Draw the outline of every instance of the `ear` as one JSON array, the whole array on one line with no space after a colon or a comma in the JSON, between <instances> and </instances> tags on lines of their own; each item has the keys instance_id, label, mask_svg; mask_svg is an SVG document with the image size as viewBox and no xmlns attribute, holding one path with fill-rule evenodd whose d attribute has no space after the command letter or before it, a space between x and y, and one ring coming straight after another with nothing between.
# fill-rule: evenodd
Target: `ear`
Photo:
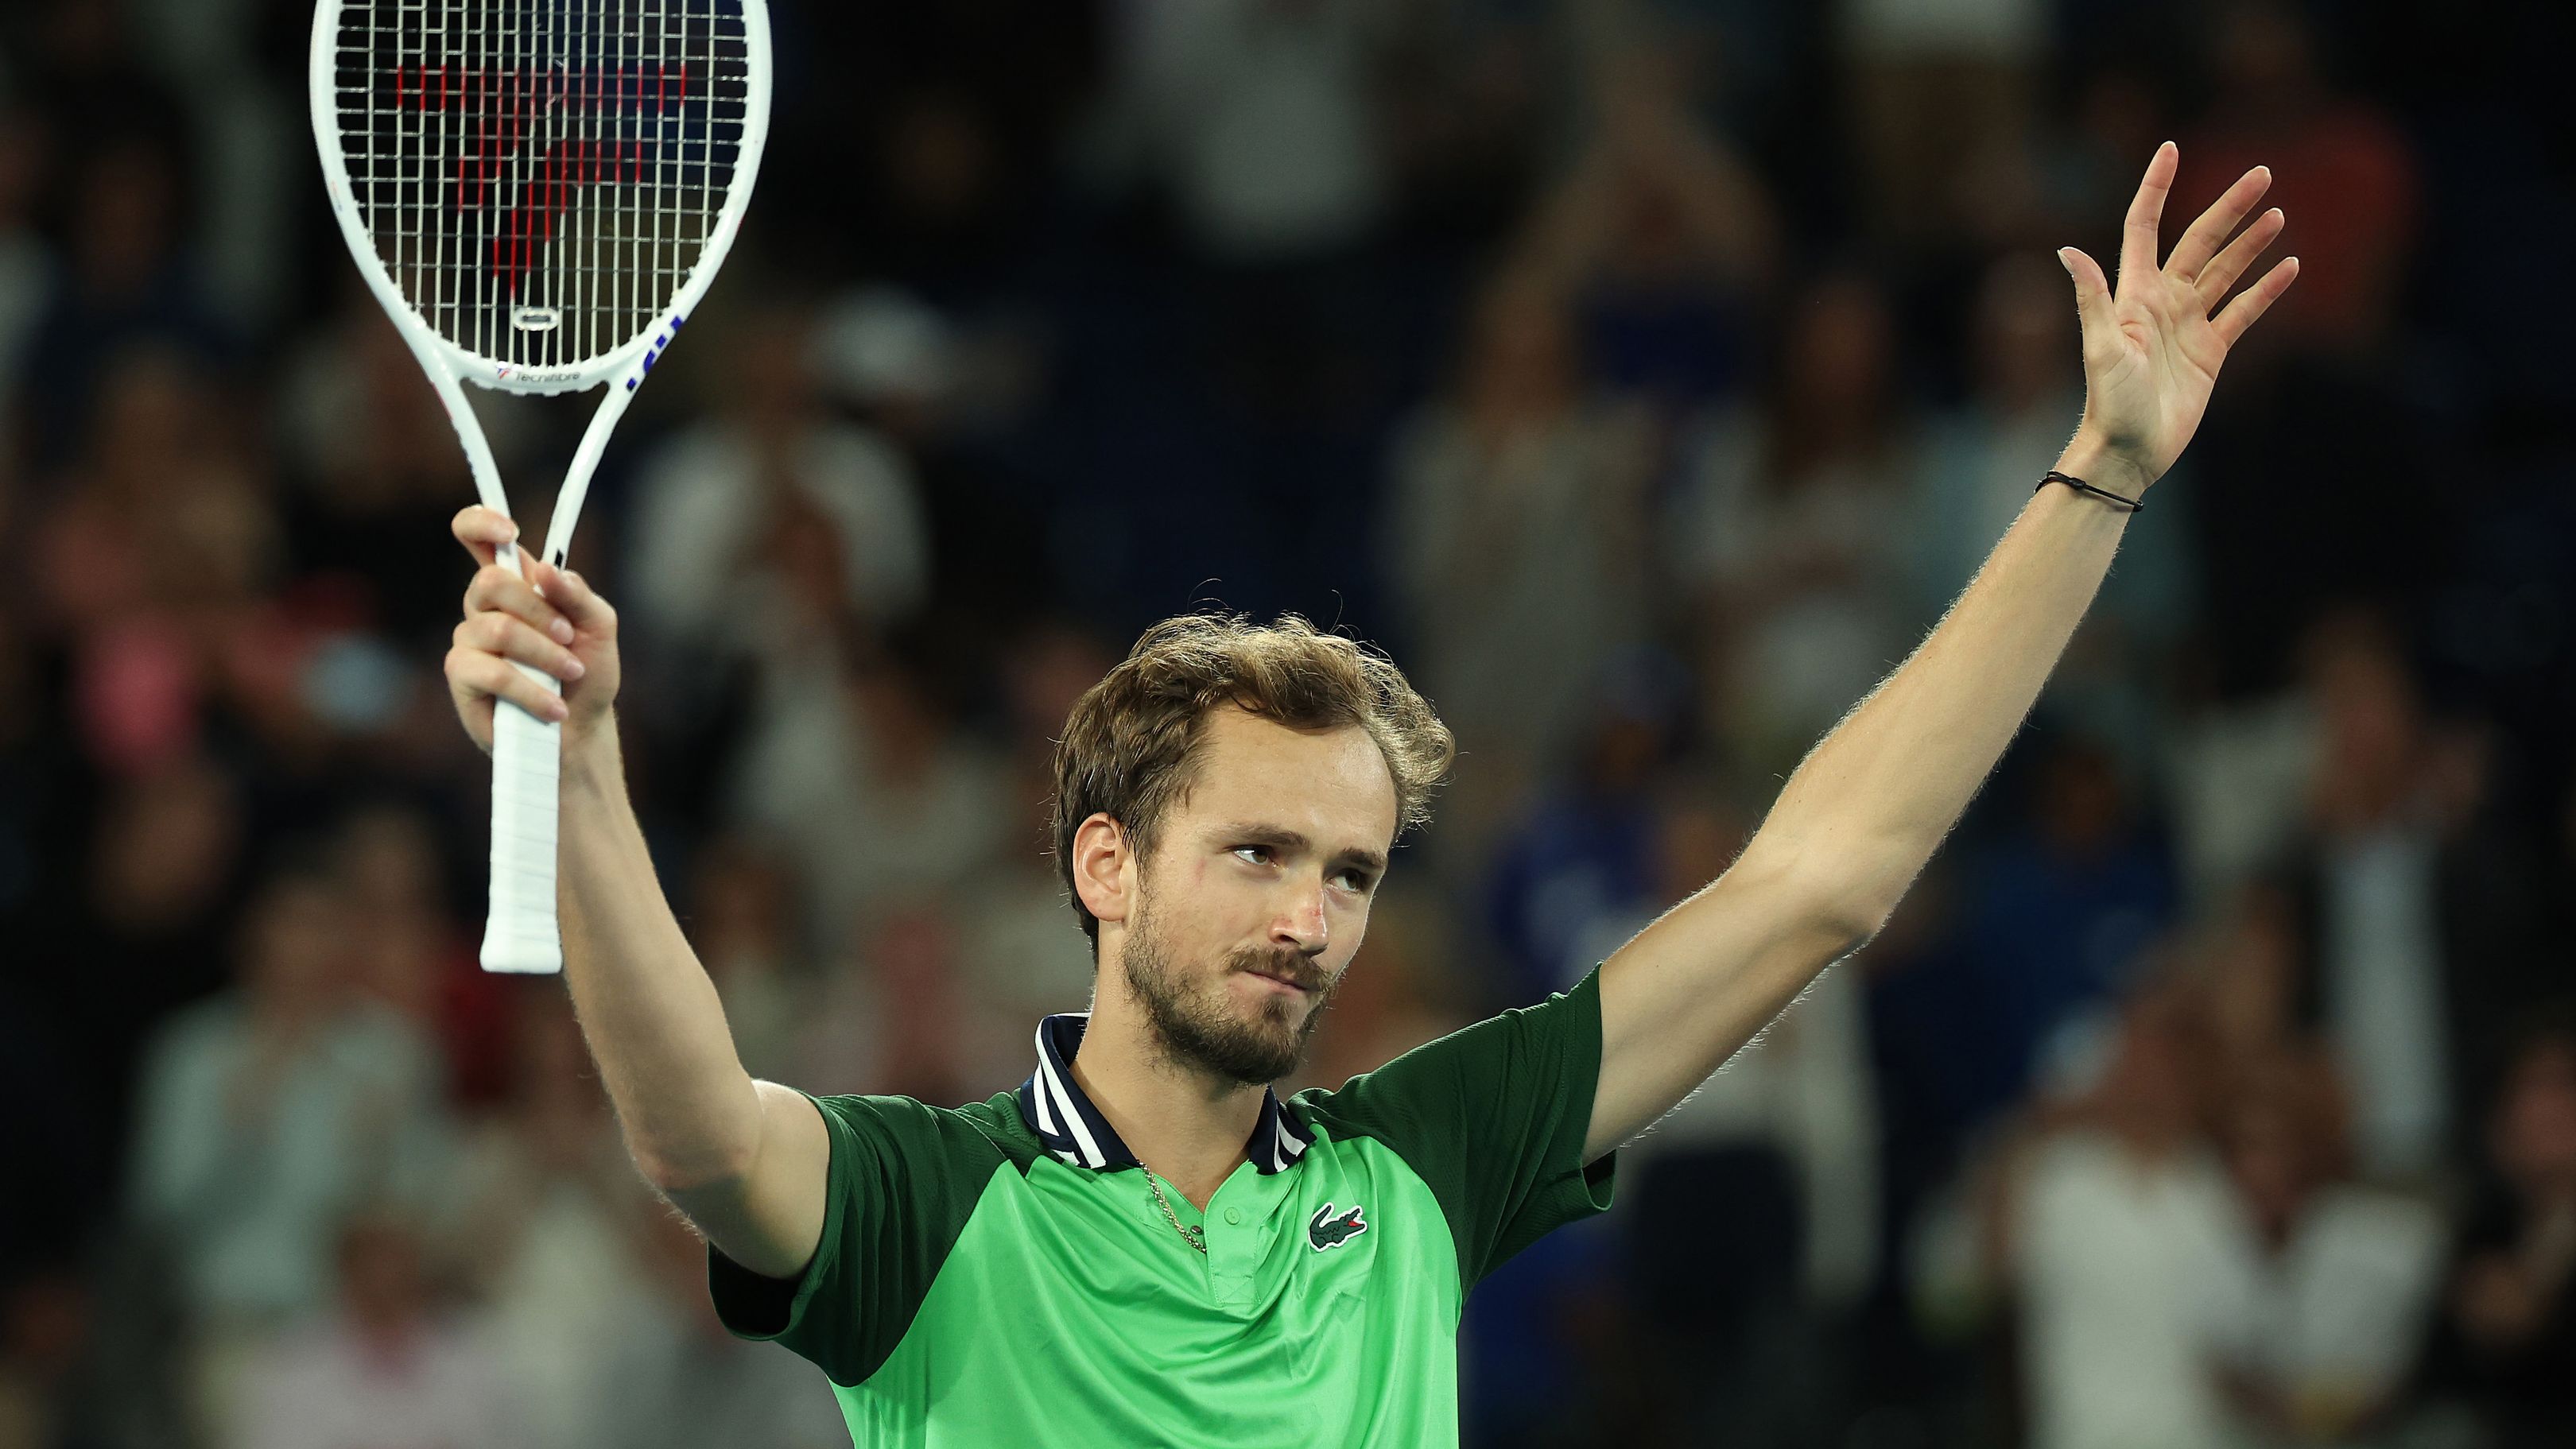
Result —
<instances>
[{"instance_id":1,"label":"ear","mask_svg":"<svg viewBox=\"0 0 2576 1449\"><path fill-rule=\"evenodd\" d=\"M1078 826L1072 845L1073 883L1084 908L1099 922L1124 922L1133 907L1136 859L1124 827L1106 813L1094 813Z\"/></svg>"}]
</instances>

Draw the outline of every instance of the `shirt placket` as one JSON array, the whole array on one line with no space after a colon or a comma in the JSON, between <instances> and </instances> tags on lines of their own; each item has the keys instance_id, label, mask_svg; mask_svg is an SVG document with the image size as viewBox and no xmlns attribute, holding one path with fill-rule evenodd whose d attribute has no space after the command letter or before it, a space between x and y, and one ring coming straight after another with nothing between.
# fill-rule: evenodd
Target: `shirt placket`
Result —
<instances>
[{"instance_id":1,"label":"shirt placket","mask_svg":"<svg viewBox=\"0 0 2576 1449\"><path fill-rule=\"evenodd\" d=\"M1259 1272L1275 1237L1278 1208L1297 1176L1297 1168L1264 1176L1247 1163L1228 1178L1211 1198L1204 1217L1212 1301L1220 1308L1242 1312L1257 1303Z\"/></svg>"}]
</instances>

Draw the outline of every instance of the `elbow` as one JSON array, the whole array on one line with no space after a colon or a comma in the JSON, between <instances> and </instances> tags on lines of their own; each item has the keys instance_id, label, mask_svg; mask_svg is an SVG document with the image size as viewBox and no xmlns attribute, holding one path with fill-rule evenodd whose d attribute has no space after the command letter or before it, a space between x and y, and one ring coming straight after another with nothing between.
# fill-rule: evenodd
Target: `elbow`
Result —
<instances>
[{"instance_id":1,"label":"elbow","mask_svg":"<svg viewBox=\"0 0 2576 1449\"><path fill-rule=\"evenodd\" d=\"M658 1146L641 1142L629 1133L628 1154L643 1177L658 1192L666 1194L703 1188L748 1177L757 1154L757 1141L743 1146L724 1145Z\"/></svg>"},{"instance_id":2,"label":"elbow","mask_svg":"<svg viewBox=\"0 0 2576 1449\"><path fill-rule=\"evenodd\" d=\"M1804 906L1798 913L1810 938L1823 943L1828 963L1843 960L1864 948L1884 930L1893 912L1893 902L1868 892L1855 890L1846 885L1825 884L1799 893Z\"/></svg>"},{"instance_id":3,"label":"elbow","mask_svg":"<svg viewBox=\"0 0 2576 1449\"><path fill-rule=\"evenodd\" d=\"M1883 932L1911 880L1911 873L1895 869L1899 858L1878 849L1816 849L1791 839L1773 839L1769 832L1755 836L1728 873L1728 878L1740 878L1770 901L1788 906L1788 913L1833 949L1832 961L1851 955Z\"/></svg>"},{"instance_id":4,"label":"elbow","mask_svg":"<svg viewBox=\"0 0 2576 1449\"><path fill-rule=\"evenodd\" d=\"M1772 899L1786 902L1808 938L1826 943L1830 960L1841 960L1866 946L1888 925L1900 893L1873 889L1847 872L1816 870L1810 862L1775 855L1756 861L1748 849L1747 860L1738 862L1737 871L1745 871L1750 864L1752 878L1769 880Z\"/></svg>"},{"instance_id":5,"label":"elbow","mask_svg":"<svg viewBox=\"0 0 2576 1449\"><path fill-rule=\"evenodd\" d=\"M742 1179L752 1171L763 1141L765 1116L758 1084L744 1073L737 1084L661 1106L659 1113L619 1111L627 1153L647 1182L665 1194Z\"/></svg>"},{"instance_id":6,"label":"elbow","mask_svg":"<svg viewBox=\"0 0 2576 1449\"><path fill-rule=\"evenodd\" d=\"M1835 960L1861 950L1886 929L1912 880L1913 872L1874 860L1855 861L1856 868L1808 871L1797 894L1805 904L1805 916L1839 946Z\"/></svg>"},{"instance_id":7,"label":"elbow","mask_svg":"<svg viewBox=\"0 0 2576 1449\"><path fill-rule=\"evenodd\" d=\"M1893 914L1893 903L1882 904L1874 900L1846 904L1844 909L1829 915L1829 924L1845 944L1835 959L1847 957L1866 947L1883 932Z\"/></svg>"}]
</instances>

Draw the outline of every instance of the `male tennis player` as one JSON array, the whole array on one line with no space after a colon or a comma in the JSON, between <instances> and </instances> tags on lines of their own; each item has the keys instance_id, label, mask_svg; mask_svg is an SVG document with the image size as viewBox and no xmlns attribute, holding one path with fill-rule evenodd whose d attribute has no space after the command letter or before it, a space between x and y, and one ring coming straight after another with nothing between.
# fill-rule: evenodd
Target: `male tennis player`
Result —
<instances>
[{"instance_id":1,"label":"male tennis player","mask_svg":"<svg viewBox=\"0 0 2576 1449\"><path fill-rule=\"evenodd\" d=\"M737 1334L779 1340L825 1369L860 1446L1416 1446L1457 1443L1455 1334L1467 1288L1539 1234L1608 1205L1615 1150L1703 1081L1822 971L1879 930L2013 736L2105 575L2130 511L2194 433L2227 350L2294 279L2292 259L2228 302L2228 292L2284 225L2275 208L2229 240L2269 183L2259 168L2234 185L2157 265L2158 219L2178 162L2170 144L2153 158L2128 215L2115 291L2092 259L2069 248L2089 392L2073 442L1937 630L1807 757L1731 869L1632 939L1571 991L1433 1042L1341 1088L1279 1100L1267 1085L1290 1069L1360 941L1392 847L1450 761L1449 733L1391 663L1308 627L1189 616L1159 624L1075 706L1057 751L1056 854L1097 961L1093 1010L1037 1024L1031 1075L1017 1089L953 1110L895 1097L813 1098L743 1071L714 991L662 897L624 792L611 706L619 675L615 612L577 576L539 567L535 590L491 561L511 525L478 507L454 528L480 561L446 667L457 709L487 749L496 695L564 721L561 913L569 986L638 1168L707 1235L715 1303ZM514 660L561 677L562 702L513 669Z\"/></svg>"}]
</instances>

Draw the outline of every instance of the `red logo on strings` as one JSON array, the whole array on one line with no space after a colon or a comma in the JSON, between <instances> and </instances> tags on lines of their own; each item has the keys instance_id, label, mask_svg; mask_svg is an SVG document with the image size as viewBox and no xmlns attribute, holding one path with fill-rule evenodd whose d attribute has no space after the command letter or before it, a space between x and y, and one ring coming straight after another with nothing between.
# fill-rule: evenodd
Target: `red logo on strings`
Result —
<instances>
[{"instance_id":1,"label":"red logo on strings","mask_svg":"<svg viewBox=\"0 0 2576 1449\"><path fill-rule=\"evenodd\" d=\"M662 116L674 112L690 97L691 75L686 64L580 69L504 69L419 65L392 68L395 112L460 114L468 120L456 161L453 202L459 212L488 210L504 167L529 141L539 119L551 112L613 116ZM652 160L646 138L562 138L550 143L528 176L490 245L490 265L512 297L582 187L604 183L641 181Z\"/></svg>"}]
</instances>

